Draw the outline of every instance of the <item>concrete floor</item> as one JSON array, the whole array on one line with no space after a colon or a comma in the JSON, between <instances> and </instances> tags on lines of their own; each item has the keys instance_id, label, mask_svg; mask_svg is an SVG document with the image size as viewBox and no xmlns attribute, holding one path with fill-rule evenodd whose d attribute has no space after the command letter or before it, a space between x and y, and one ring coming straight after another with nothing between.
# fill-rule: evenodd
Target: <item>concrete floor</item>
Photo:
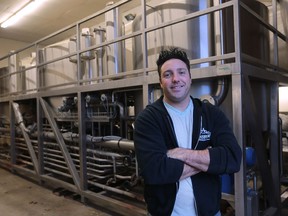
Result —
<instances>
[{"instance_id":1,"label":"concrete floor","mask_svg":"<svg viewBox=\"0 0 288 216\"><path fill-rule=\"evenodd\" d=\"M105 211L107 210L97 208L97 207L88 206L80 202L63 196L59 196L50 189L48 189L17 175L13 174L9 171L8 171L0 167L0 216L61 216L65 215L70 216L119 216L119 214ZM283 207L281 216L288 216L288 200Z\"/></svg>"},{"instance_id":2,"label":"concrete floor","mask_svg":"<svg viewBox=\"0 0 288 216\"><path fill-rule=\"evenodd\" d=\"M65 215L70 216L112 216L112 214L96 209L96 208L87 206L80 202L54 194L53 191L50 190L34 183L16 175L4 169L0 168L0 215L7 216L61 216Z\"/></svg>"}]
</instances>

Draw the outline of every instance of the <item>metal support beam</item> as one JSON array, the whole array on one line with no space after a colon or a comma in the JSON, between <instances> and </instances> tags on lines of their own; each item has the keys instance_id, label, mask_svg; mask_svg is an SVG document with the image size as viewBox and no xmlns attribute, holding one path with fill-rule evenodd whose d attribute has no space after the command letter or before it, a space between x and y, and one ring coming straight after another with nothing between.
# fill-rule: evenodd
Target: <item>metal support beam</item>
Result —
<instances>
[{"instance_id":1,"label":"metal support beam","mask_svg":"<svg viewBox=\"0 0 288 216\"><path fill-rule=\"evenodd\" d=\"M243 137L243 108L242 104L243 98L242 93L243 95L242 88L242 77L241 73L237 74L233 74L231 80L232 78L232 91L233 125L233 130L237 139L238 143L242 149L243 155L244 153L245 145ZM235 194L234 200L236 212L236 216L241 216L246 215L247 207L247 201L246 197L247 197L246 189L247 187L245 179L246 177L246 164L244 159L242 159L241 167L239 172L234 175L235 176L234 180ZM238 65L238 70L241 71L240 65Z\"/></svg>"},{"instance_id":2,"label":"metal support beam","mask_svg":"<svg viewBox=\"0 0 288 216\"><path fill-rule=\"evenodd\" d=\"M270 83L269 84L270 96L271 100L270 105L270 125L271 123L270 130L270 161L272 173L273 183L272 187L274 191L276 197L275 201L277 204L276 208L277 207L279 215L282 215L280 214L281 206L281 184L280 186L281 178L280 167L281 167L280 163L283 162L280 160L282 153L282 149L280 149L280 138L282 142L282 139L281 134L279 137L279 118L278 109L279 111L278 103L279 97L278 99L279 86L277 82L272 82Z\"/></svg>"},{"instance_id":3,"label":"metal support beam","mask_svg":"<svg viewBox=\"0 0 288 216\"><path fill-rule=\"evenodd\" d=\"M39 99L38 97L36 102L37 106L37 131L38 137L37 135L38 149L38 159L39 173L37 174L41 175L44 174L44 155L43 151L44 147L44 140L42 135L43 131L43 115L44 117L43 111L41 108ZM41 184L41 180L39 177L39 181Z\"/></svg>"},{"instance_id":4,"label":"metal support beam","mask_svg":"<svg viewBox=\"0 0 288 216\"><path fill-rule=\"evenodd\" d=\"M250 83L249 77L244 74L244 83L246 92L244 93L246 96L246 101L244 101L244 106L245 118L248 125L248 129L249 129L251 133L251 137L255 145L257 161L258 161L258 165L261 176L261 179L263 183L263 188L270 206L274 207L278 206L276 194L274 188L275 183L272 177L271 167L268 161L266 145L261 129L258 123L260 122L255 102L253 96L253 92Z\"/></svg>"},{"instance_id":5,"label":"metal support beam","mask_svg":"<svg viewBox=\"0 0 288 216\"><path fill-rule=\"evenodd\" d=\"M78 93L78 97L77 95L78 101L78 113L79 133L79 145L80 165L80 183L81 190L87 190L88 186L87 181L87 155L86 136L86 130L85 111L86 111L84 97L81 93ZM83 195L81 198L83 203L84 202L85 202Z\"/></svg>"},{"instance_id":6,"label":"metal support beam","mask_svg":"<svg viewBox=\"0 0 288 216\"><path fill-rule=\"evenodd\" d=\"M59 146L69 170L69 171L72 176L74 182L77 188L80 190L80 180L79 175L71 157L67 148L65 144L65 142L62 136L62 135L58 129L57 124L53 116L53 114L50 108L48 103L42 98L39 99L43 110L48 120L55 135L56 140L59 145Z\"/></svg>"},{"instance_id":7,"label":"metal support beam","mask_svg":"<svg viewBox=\"0 0 288 216\"><path fill-rule=\"evenodd\" d=\"M13 115L12 101L11 103L10 101L9 105L9 109L10 123L10 149L11 165L16 164L16 153L15 149L16 151L15 140L15 115Z\"/></svg>"}]
</instances>

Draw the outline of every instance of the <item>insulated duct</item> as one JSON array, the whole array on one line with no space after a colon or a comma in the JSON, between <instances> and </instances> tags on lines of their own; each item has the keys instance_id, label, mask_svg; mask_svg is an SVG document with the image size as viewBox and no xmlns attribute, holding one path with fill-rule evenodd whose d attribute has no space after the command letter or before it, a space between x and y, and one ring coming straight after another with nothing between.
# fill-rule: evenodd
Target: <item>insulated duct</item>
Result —
<instances>
[{"instance_id":1,"label":"insulated duct","mask_svg":"<svg viewBox=\"0 0 288 216\"><path fill-rule=\"evenodd\" d=\"M201 100L205 102L208 102L214 105L219 106L220 106L226 97L229 89L229 85L227 78L223 77L218 79L217 89L214 95L204 95L200 97Z\"/></svg>"}]
</instances>

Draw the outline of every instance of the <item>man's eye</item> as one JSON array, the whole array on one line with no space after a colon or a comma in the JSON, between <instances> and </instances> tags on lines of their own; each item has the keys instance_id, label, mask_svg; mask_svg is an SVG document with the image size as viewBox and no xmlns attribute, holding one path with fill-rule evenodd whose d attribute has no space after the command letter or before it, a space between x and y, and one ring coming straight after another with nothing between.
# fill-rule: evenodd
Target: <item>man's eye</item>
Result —
<instances>
[{"instance_id":1,"label":"man's eye","mask_svg":"<svg viewBox=\"0 0 288 216\"><path fill-rule=\"evenodd\" d=\"M180 71L179 74L181 75L185 75L186 73L186 71L182 70L184 71Z\"/></svg>"},{"instance_id":2,"label":"man's eye","mask_svg":"<svg viewBox=\"0 0 288 216\"><path fill-rule=\"evenodd\" d=\"M168 78L172 75L169 73L164 73L163 76L164 78Z\"/></svg>"}]
</instances>

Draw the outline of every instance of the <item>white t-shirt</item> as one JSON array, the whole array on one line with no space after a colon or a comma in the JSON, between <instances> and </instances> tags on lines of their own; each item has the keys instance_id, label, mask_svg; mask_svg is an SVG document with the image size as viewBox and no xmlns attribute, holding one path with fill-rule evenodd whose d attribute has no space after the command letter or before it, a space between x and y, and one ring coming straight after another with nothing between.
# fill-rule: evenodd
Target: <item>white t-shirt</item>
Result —
<instances>
[{"instance_id":1,"label":"white t-shirt","mask_svg":"<svg viewBox=\"0 0 288 216\"><path fill-rule=\"evenodd\" d=\"M164 104L168 112L172 119L177 140L179 147L191 149L192 142L193 122L193 108L194 110L193 104L191 99L190 102L186 109L183 112L179 110L164 102ZM190 177L179 181L179 188L176 197L174 208L171 216L186 216L197 215L197 210L193 191L192 182Z\"/></svg>"}]
</instances>

